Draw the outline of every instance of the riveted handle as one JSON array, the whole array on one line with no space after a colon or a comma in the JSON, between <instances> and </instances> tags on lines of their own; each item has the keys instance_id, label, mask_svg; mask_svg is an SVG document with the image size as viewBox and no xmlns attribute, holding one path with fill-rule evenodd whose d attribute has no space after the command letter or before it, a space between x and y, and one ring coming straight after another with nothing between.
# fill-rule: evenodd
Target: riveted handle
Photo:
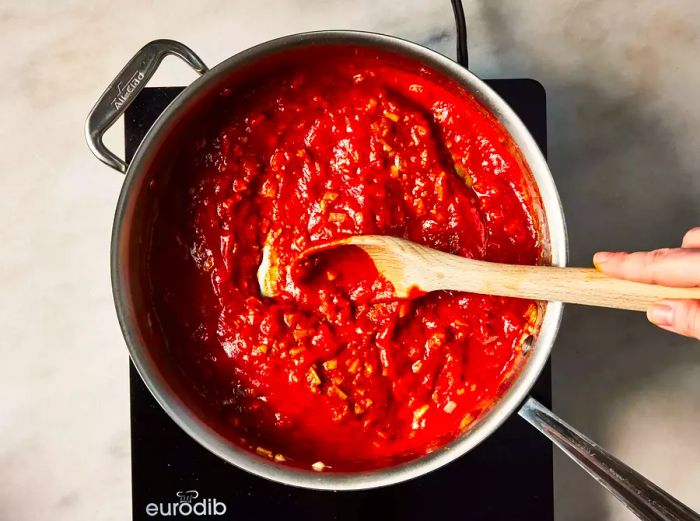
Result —
<instances>
[{"instance_id":1,"label":"riveted handle","mask_svg":"<svg viewBox=\"0 0 700 521\"><path fill-rule=\"evenodd\" d=\"M126 173L128 164L105 146L103 142L103 135L126 110L156 71L164 58L168 55L178 56L200 74L207 72L208 68L194 52L182 43L171 40L162 39L152 41L139 50L118 74L99 99L88 115L85 128L87 143L93 153L99 160L122 173Z\"/></svg>"},{"instance_id":2,"label":"riveted handle","mask_svg":"<svg viewBox=\"0 0 700 521\"><path fill-rule=\"evenodd\" d=\"M646 521L700 521L700 516L689 508L609 453L593 441L569 425L533 398L529 398L521 407L518 414L548 438L577 463L598 482L615 496L640 519Z\"/></svg>"}]
</instances>

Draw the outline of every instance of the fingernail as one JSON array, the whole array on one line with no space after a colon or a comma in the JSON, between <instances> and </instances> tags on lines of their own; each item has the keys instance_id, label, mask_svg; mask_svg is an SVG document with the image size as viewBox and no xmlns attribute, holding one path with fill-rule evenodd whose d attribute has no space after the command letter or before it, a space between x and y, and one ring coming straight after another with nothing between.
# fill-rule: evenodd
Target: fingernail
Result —
<instances>
[{"instance_id":1,"label":"fingernail","mask_svg":"<svg viewBox=\"0 0 700 521\"><path fill-rule=\"evenodd\" d=\"M647 310L647 316L650 322L662 327L671 326L673 322L673 307L667 304L654 304Z\"/></svg>"},{"instance_id":2,"label":"fingernail","mask_svg":"<svg viewBox=\"0 0 700 521\"><path fill-rule=\"evenodd\" d=\"M600 264L605 262L609 260L611 256L611 252L599 252L594 254L593 260L594 264Z\"/></svg>"},{"instance_id":3,"label":"fingernail","mask_svg":"<svg viewBox=\"0 0 700 521\"><path fill-rule=\"evenodd\" d=\"M601 271L601 264L603 264L609 260L611 256L611 252L598 252L594 254L593 261L594 266L597 270Z\"/></svg>"}]
</instances>

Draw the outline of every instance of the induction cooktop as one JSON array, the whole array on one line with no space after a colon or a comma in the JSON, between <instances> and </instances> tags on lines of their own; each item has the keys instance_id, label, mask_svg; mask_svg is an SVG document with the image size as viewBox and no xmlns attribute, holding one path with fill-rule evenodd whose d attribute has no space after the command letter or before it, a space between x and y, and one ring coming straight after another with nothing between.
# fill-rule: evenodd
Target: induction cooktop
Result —
<instances>
[{"instance_id":1,"label":"induction cooktop","mask_svg":"<svg viewBox=\"0 0 700 521\"><path fill-rule=\"evenodd\" d=\"M553 484L552 445L515 413L491 436L473 450L449 464L422 477L403 483L374 490L343 492L305 490L271 482L243 471L207 451L181 430L156 403L132 365L130 369L132 484L133 517L135 521L156 519L247 520L285 519L359 520L368 521L453 519L501 521L526 520L549 521L553 520ZM542 150L546 153L546 96L543 87L532 79L500 79L486 82L507 101L527 126ZM125 114L126 156L129 161L144 136L157 117L182 89L170 87L143 89ZM551 406L551 377L548 363L531 394L546 406Z\"/></svg>"}]
</instances>

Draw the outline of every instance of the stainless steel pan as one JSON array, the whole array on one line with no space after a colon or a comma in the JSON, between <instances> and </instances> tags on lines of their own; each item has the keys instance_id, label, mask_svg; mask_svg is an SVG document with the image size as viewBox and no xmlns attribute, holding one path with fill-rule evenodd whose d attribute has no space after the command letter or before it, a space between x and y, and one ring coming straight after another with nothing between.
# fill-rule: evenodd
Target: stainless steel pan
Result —
<instances>
[{"instance_id":1,"label":"stainless steel pan","mask_svg":"<svg viewBox=\"0 0 700 521\"><path fill-rule=\"evenodd\" d=\"M252 473L279 482L301 487L338 490L362 489L383 486L417 477L450 462L473 448L493 432L515 411L546 435L643 519L700 519L697 515L559 419L527 395L549 357L557 333L563 304L554 302L542 306L540 325L518 375L508 389L489 411L466 432L442 449L408 462L374 471L351 473L321 473L283 466L246 451L224 437L207 421L168 358L164 340L153 324L144 266L149 227L144 225L154 210L154 203L148 195L149 183L162 181L170 172L170 162L188 128L197 122L197 116L211 106L222 91L241 80L258 74L262 63L268 68L282 63L293 53L313 54L332 47L365 47L410 59L458 83L492 113L510 134L530 172L534 195L541 200L542 234L546 241L548 261L561 267L566 264L567 242L563 213L556 188L545 160L527 129L507 104L481 80L462 66L439 54L416 44L381 34L345 31L322 31L288 36L264 43L235 55L209 70L196 54L182 44L171 40L155 40L141 49L115 78L89 114L86 125L87 141L94 154L103 162L126 175L117 206L112 236L111 267L113 293L120 325L132 359L142 378L159 403L175 422L196 441L225 460ZM149 131L129 164L107 149L102 141L103 134L126 109L156 70L165 55L177 55L200 74L164 111Z\"/></svg>"}]
</instances>

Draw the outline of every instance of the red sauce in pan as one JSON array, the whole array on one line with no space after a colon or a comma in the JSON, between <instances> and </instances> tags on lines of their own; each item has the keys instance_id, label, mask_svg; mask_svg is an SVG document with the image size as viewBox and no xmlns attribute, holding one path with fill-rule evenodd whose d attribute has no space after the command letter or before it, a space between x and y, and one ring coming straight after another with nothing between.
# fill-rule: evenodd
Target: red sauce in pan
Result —
<instances>
[{"instance_id":1,"label":"red sauce in pan","mask_svg":"<svg viewBox=\"0 0 700 521\"><path fill-rule=\"evenodd\" d=\"M473 100L454 87L439 84L423 72L412 72L397 64L360 57L315 60L236 91L224 101L209 131L193 136L169 184L158 189L159 212L154 225L148 272L157 313L170 352L207 410L228 426L231 438L263 457L316 470L339 471L371 469L416 457L444 445L469 426L497 398L513 368L523 337L530 333L536 312L531 301L439 291L410 300L394 299L364 252L345 248L318 257L312 273L296 281L285 269L307 247L354 234L391 234L458 255L503 262L535 264L542 258L532 203L525 191L523 170L504 130ZM265 244L275 254L280 267L279 297L262 298L256 277Z\"/></svg>"}]
</instances>

